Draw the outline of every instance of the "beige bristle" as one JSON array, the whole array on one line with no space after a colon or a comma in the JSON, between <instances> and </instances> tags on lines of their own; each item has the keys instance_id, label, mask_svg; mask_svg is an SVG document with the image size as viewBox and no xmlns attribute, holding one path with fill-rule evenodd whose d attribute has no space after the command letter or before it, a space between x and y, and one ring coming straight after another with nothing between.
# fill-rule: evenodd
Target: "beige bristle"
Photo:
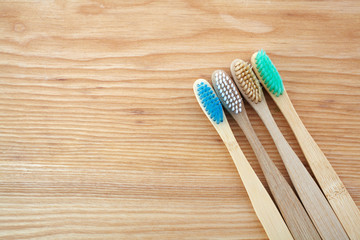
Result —
<instances>
[{"instance_id":1,"label":"beige bristle","mask_svg":"<svg viewBox=\"0 0 360 240\"><path fill-rule=\"evenodd\" d=\"M234 67L236 78L244 93L249 97L251 101L257 103L261 101L261 88L259 82L251 68L251 65L245 62L238 61L234 66Z\"/></svg>"}]
</instances>

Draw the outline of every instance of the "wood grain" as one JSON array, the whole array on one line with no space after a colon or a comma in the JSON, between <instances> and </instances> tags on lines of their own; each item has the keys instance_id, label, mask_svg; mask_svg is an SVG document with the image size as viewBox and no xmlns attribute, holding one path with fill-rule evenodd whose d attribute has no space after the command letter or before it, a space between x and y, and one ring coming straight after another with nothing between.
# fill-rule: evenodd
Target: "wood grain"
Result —
<instances>
[{"instance_id":1,"label":"wood grain","mask_svg":"<svg viewBox=\"0 0 360 240\"><path fill-rule=\"evenodd\" d=\"M266 235L254 212L228 152L218 135L200 109L192 93L192 83L199 78L209 79L215 69L228 69L232 59L239 58L249 60L252 53L261 48L270 53L283 77L289 95L300 118L325 154L358 206L360 206L360 69L360 3L356 1L272 1L265 2L231 1L57 1L1 1L0 7L0 231L1 239L212 239L265 239ZM255 130L270 156L284 175L285 170L270 136L254 111L248 107L248 114ZM290 128L273 102L266 96L270 109L285 137L307 167L303 155ZM265 184L259 165L251 148L234 120L229 120L241 147L261 180Z\"/></svg>"}]
</instances>

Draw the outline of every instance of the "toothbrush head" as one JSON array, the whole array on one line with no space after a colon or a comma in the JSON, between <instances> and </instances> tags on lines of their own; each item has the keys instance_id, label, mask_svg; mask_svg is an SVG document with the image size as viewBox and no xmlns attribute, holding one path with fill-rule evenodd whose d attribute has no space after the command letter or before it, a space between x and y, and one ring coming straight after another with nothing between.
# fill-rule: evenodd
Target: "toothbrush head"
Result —
<instances>
[{"instance_id":1,"label":"toothbrush head","mask_svg":"<svg viewBox=\"0 0 360 240\"><path fill-rule=\"evenodd\" d=\"M284 90L283 82L277 70L272 62L265 52L264 50L257 51L259 52L254 53L251 59L252 64L255 68L255 71L259 79L262 83L268 90L271 93L278 97L278 96L283 94Z\"/></svg>"},{"instance_id":2,"label":"toothbrush head","mask_svg":"<svg viewBox=\"0 0 360 240\"><path fill-rule=\"evenodd\" d=\"M197 79L199 80L195 81L193 87L195 95L199 103L203 110L207 115L209 119L213 121L214 123L219 124L224 121L224 115L222 107L219 99L216 95L213 89L210 84L206 81L202 79Z\"/></svg>"},{"instance_id":3,"label":"toothbrush head","mask_svg":"<svg viewBox=\"0 0 360 240\"><path fill-rule=\"evenodd\" d=\"M213 72L212 77L212 82L216 93L225 108L230 112L232 112L236 114L240 113L242 110L242 99L240 93L235 84L232 78L222 70L217 70Z\"/></svg>"},{"instance_id":4,"label":"toothbrush head","mask_svg":"<svg viewBox=\"0 0 360 240\"><path fill-rule=\"evenodd\" d=\"M251 101L255 103L261 102L262 100L262 91L260 83L252 69L251 65L243 60L236 59L232 62L231 67L231 69L234 80L238 87L241 92L246 99Z\"/></svg>"}]
</instances>

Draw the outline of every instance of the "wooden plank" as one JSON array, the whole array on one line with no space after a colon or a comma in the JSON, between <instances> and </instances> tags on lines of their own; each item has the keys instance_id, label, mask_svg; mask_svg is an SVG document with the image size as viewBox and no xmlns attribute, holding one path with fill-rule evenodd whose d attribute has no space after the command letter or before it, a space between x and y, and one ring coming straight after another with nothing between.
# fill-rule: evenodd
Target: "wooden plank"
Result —
<instances>
[{"instance_id":1,"label":"wooden plank","mask_svg":"<svg viewBox=\"0 0 360 240\"><path fill-rule=\"evenodd\" d=\"M227 70L234 58L250 59L251 54L262 47L270 54L285 82L285 86L297 112L307 128L329 160L358 206L360 206L360 83L359 78L360 2L348 1L237 2L231 1L136 1L3 1L0 5L0 239L55 238L87 239L91 238L200 239L266 239L266 235L255 215L235 167L223 143L199 107L193 94L192 85L197 78L210 79L212 72L217 69ZM254 111L247 106L249 117L261 141L281 172L285 174L285 169L268 132ZM304 157L286 121L267 94L270 109L285 137L307 167ZM239 144L261 180L265 183L259 165L249 144L233 119L228 118Z\"/></svg>"}]
</instances>

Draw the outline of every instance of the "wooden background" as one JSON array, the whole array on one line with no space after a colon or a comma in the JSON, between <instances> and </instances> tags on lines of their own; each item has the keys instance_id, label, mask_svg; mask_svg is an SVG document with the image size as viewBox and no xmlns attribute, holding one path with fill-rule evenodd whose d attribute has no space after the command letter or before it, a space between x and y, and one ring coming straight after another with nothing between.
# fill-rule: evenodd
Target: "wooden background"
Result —
<instances>
[{"instance_id":1,"label":"wooden background","mask_svg":"<svg viewBox=\"0 0 360 240\"><path fill-rule=\"evenodd\" d=\"M0 1L0 239L266 239L266 235L254 212L228 152L193 96L192 85L197 78L209 79L215 69L227 69L234 58L248 60L253 52L263 47L276 64L295 107L308 129L327 156L359 207L360 205L360 1L213 1L38 1ZM249 114L256 131L269 153L284 174L285 170L269 134L255 112L246 105ZM304 157L288 125L268 95L267 97L272 113L285 136L304 162ZM229 119L241 147L263 182L264 178L254 154L244 136L233 120Z\"/></svg>"}]
</instances>

